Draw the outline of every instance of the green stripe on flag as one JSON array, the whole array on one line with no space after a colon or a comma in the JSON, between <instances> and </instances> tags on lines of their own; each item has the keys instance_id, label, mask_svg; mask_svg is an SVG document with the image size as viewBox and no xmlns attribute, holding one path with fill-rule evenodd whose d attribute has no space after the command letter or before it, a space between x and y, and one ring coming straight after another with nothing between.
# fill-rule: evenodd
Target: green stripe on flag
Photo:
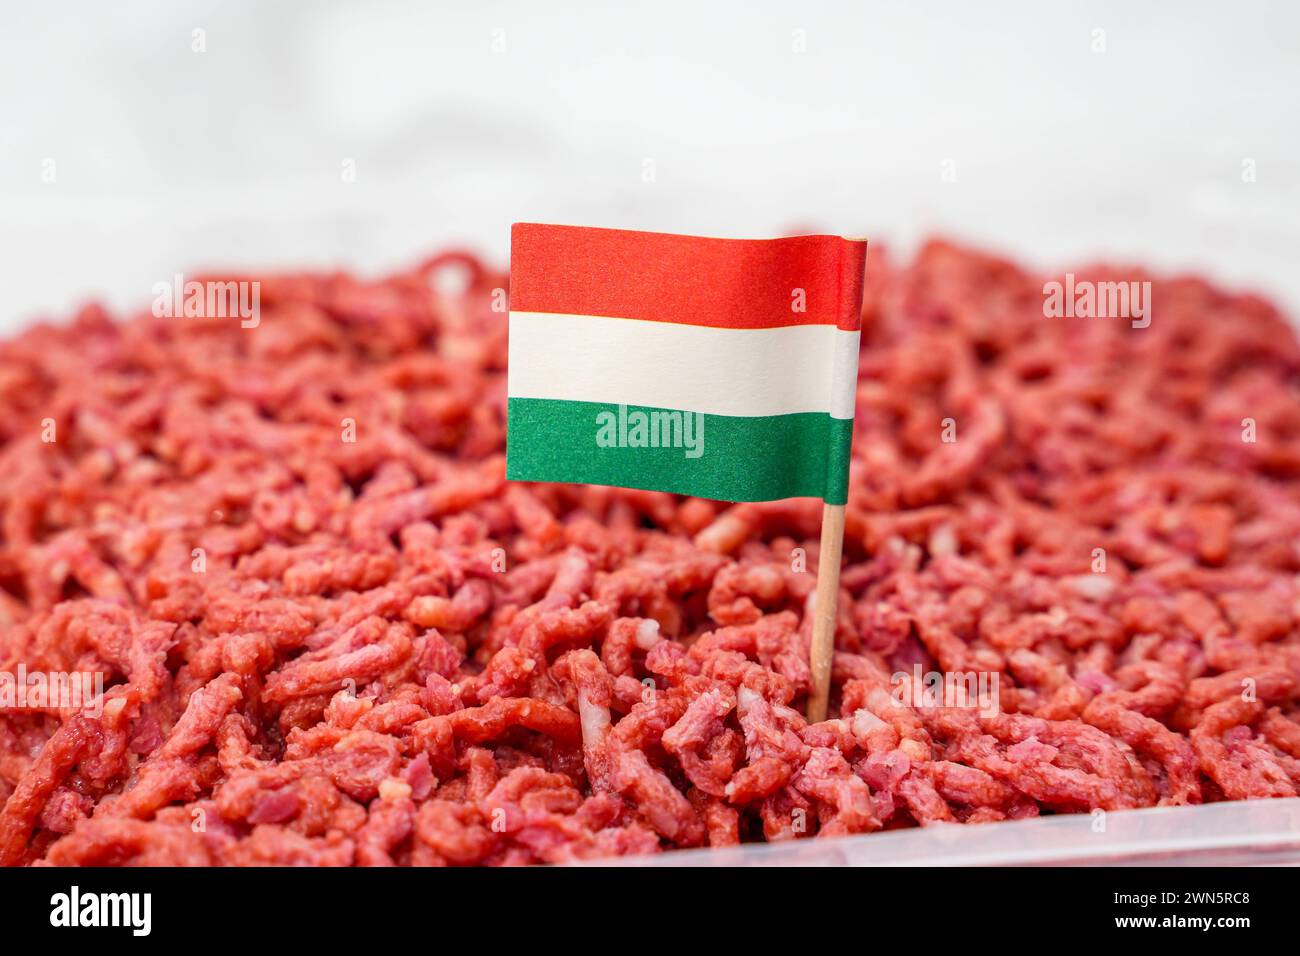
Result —
<instances>
[{"instance_id":1,"label":"green stripe on flag","mask_svg":"<svg viewBox=\"0 0 1300 956\"><path fill-rule=\"evenodd\" d=\"M508 401L507 478L516 480L594 484L663 491L725 501L760 501L794 497L819 497L831 504L845 504L853 421L818 413L798 413L760 417L706 415L643 407L611 404L511 397ZM649 427L638 433L637 422L656 424L655 435L668 437L669 447L629 447L629 443L649 438ZM697 432L694 423L702 417L704 426ZM686 417L692 421L690 431L684 429Z\"/></svg>"}]
</instances>

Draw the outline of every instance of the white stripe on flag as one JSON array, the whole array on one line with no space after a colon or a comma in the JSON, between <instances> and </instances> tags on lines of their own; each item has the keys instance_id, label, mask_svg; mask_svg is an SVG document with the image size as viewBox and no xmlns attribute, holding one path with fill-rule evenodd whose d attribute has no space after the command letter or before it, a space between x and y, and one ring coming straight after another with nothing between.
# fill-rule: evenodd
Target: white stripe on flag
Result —
<instances>
[{"instance_id":1,"label":"white stripe on flag","mask_svg":"<svg viewBox=\"0 0 1300 956\"><path fill-rule=\"evenodd\" d=\"M859 334L827 325L807 325L765 329L730 329L628 319L547 313L510 312L508 393L510 397L607 403L687 410L708 414L751 417L820 411L845 420L853 417L856 398Z\"/></svg>"}]
</instances>

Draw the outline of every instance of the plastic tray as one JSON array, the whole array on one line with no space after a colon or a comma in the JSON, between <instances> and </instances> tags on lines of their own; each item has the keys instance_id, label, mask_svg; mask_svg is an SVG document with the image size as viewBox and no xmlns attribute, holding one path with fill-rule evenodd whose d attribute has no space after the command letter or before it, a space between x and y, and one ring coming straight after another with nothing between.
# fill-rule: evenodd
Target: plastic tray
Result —
<instances>
[{"instance_id":1,"label":"plastic tray","mask_svg":"<svg viewBox=\"0 0 1300 956\"><path fill-rule=\"evenodd\" d=\"M1283 799L1218 803L1203 806L1114 811L1099 820L1087 813L978 825L944 825L825 840L814 839L716 849L676 851L651 857L607 861L619 865L666 866L889 866L1160 865L1300 865L1300 798Z\"/></svg>"}]
</instances>

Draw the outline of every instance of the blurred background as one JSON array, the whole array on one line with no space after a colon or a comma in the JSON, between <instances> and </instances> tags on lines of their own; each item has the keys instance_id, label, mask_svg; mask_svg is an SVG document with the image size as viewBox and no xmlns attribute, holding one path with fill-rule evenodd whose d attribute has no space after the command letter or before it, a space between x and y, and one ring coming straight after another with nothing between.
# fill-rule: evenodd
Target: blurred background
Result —
<instances>
[{"instance_id":1,"label":"blurred background","mask_svg":"<svg viewBox=\"0 0 1300 956\"><path fill-rule=\"evenodd\" d=\"M901 253L935 232L980 244L1053 270L1100 259L1206 273L1234 288L1261 290L1300 313L1300 5L1258 2L869 2L604 3L444 2L78 2L5 4L0 13L0 334L99 296L115 307L148 307L152 284L198 268L347 267L378 275L450 244L467 245L504 265L511 221L527 219L729 236L765 236L795 228L869 236Z\"/></svg>"}]
</instances>

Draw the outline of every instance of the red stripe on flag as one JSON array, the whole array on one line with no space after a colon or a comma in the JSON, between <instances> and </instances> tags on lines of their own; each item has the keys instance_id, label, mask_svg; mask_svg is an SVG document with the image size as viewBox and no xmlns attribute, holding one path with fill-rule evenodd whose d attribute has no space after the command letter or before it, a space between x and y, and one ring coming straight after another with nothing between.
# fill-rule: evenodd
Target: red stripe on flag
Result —
<instances>
[{"instance_id":1,"label":"red stripe on flag","mask_svg":"<svg viewBox=\"0 0 1300 956\"><path fill-rule=\"evenodd\" d=\"M815 324L836 325L845 330L859 329L866 242L834 236L805 236L760 240L724 239L597 228L518 223L512 226L510 308L515 311L603 316L724 328L756 329ZM794 310L800 288L805 311Z\"/></svg>"}]
</instances>

